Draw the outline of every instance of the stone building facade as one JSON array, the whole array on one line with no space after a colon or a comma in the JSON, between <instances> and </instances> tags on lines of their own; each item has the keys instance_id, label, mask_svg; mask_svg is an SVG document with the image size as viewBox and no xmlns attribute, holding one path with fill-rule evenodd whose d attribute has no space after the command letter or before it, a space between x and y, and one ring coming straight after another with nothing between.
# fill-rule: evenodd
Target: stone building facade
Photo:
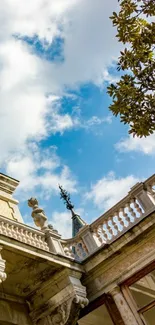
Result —
<instances>
[{"instance_id":1,"label":"stone building facade","mask_svg":"<svg viewBox=\"0 0 155 325\"><path fill-rule=\"evenodd\" d=\"M143 183L136 184L123 199L91 224L82 227L74 238L64 240L53 227L48 225L48 220L43 209L38 206L38 201L32 197L27 203L32 210L32 217L39 230L28 226L24 224L18 207L18 203L13 197L13 193L18 185L18 181L0 173L0 325L33 325L127 325L155 325L155 319L155 183L155 174Z\"/></svg>"}]
</instances>

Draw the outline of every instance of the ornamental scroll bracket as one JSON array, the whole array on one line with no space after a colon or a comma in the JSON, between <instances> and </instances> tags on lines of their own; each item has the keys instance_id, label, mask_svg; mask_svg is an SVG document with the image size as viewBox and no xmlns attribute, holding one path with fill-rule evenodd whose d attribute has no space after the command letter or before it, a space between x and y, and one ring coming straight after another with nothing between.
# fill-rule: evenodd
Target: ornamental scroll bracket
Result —
<instances>
[{"instance_id":1,"label":"ornamental scroll bracket","mask_svg":"<svg viewBox=\"0 0 155 325\"><path fill-rule=\"evenodd\" d=\"M63 277L64 281L62 291L58 291L53 297L52 292L49 294L52 283L53 282L49 282L49 287L48 291L41 290L38 297L35 295L31 297L30 306L30 316L34 324L39 325L76 325L81 309L88 305L88 300L86 296L86 288L82 285L79 276L75 277L72 275L70 275L65 278L65 272L63 271L59 277L60 283L61 283ZM43 295L43 303L38 305L38 301L40 301ZM60 285L58 281L58 288ZM48 296L46 301L46 295ZM46 284L46 288L48 287Z\"/></svg>"},{"instance_id":2,"label":"ornamental scroll bracket","mask_svg":"<svg viewBox=\"0 0 155 325\"><path fill-rule=\"evenodd\" d=\"M79 317L80 311L83 308L88 304L88 299L86 298L79 299L79 297L73 297L75 298L71 298L66 301L65 301L53 311L43 318L38 320L35 324L40 325L76 325Z\"/></svg>"},{"instance_id":3,"label":"ornamental scroll bracket","mask_svg":"<svg viewBox=\"0 0 155 325\"><path fill-rule=\"evenodd\" d=\"M7 276L5 272L5 265L6 261L2 258L1 252L3 248L0 244L0 283L1 283L6 280Z\"/></svg>"}]
</instances>

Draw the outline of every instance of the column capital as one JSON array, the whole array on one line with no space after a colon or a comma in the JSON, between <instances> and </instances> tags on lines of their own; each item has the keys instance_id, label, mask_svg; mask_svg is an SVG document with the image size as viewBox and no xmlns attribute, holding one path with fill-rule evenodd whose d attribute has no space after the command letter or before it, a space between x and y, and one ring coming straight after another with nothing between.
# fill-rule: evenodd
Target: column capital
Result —
<instances>
[{"instance_id":1,"label":"column capital","mask_svg":"<svg viewBox=\"0 0 155 325\"><path fill-rule=\"evenodd\" d=\"M113 296L114 296L119 293L121 292L121 290L119 286L117 284L116 286L109 290L109 293Z\"/></svg>"}]
</instances>

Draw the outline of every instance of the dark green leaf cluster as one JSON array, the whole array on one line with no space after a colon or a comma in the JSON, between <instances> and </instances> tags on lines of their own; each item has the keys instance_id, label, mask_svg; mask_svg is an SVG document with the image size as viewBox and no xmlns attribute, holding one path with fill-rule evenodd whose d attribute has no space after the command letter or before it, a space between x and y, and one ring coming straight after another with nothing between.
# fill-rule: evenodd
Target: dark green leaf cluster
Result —
<instances>
[{"instance_id":1,"label":"dark green leaf cluster","mask_svg":"<svg viewBox=\"0 0 155 325\"><path fill-rule=\"evenodd\" d=\"M129 132L140 137L149 135L155 131L155 22L152 20L155 15L155 0L120 0L120 10L118 14L114 12L111 18L114 26L117 26L117 37L119 41L126 45L126 48L120 52L120 56L118 60L118 65L117 69L120 71L124 71L124 73L120 79L115 85L111 84L108 88L108 94L112 97L113 101L110 107L110 109L115 116L120 115L120 120L125 124L129 124L130 128Z\"/></svg>"}]
</instances>

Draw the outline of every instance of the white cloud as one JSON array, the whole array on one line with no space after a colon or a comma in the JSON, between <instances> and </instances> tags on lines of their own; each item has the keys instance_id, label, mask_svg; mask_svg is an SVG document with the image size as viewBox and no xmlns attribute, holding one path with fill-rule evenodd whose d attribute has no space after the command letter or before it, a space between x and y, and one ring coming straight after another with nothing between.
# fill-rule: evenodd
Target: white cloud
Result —
<instances>
[{"instance_id":1,"label":"white cloud","mask_svg":"<svg viewBox=\"0 0 155 325\"><path fill-rule=\"evenodd\" d=\"M111 172L106 176L96 182L97 183L92 185L90 191L86 193L86 199L91 200L93 201L96 206L100 209L106 210L110 208L125 196L126 196L132 186L136 184L139 180L140 179L138 179L132 175L122 178L117 178L113 172Z\"/></svg>"},{"instance_id":2,"label":"white cloud","mask_svg":"<svg viewBox=\"0 0 155 325\"><path fill-rule=\"evenodd\" d=\"M51 225L55 228L54 229L58 230L59 234L63 235L62 236L62 238L71 238L72 236L72 221L70 212L62 212L54 211L52 215L52 217L50 221L49 219L49 224L53 224Z\"/></svg>"},{"instance_id":3,"label":"white cloud","mask_svg":"<svg viewBox=\"0 0 155 325\"><path fill-rule=\"evenodd\" d=\"M104 0L70 0L26 0L6 0L1 1L0 22L0 83L1 87L0 102L0 145L1 151L0 166L5 166L6 172L22 180L24 189L40 186L45 189L49 186L49 178L54 185L58 181L57 173L44 172L44 178L36 177L38 170L37 163L33 154L33 150L29 148L29 143L34 142L38 143L41 139L46 138L52 134L58 132L62 133L66 130L73 128L81 127L81 121L72 116L67 113L62 113L58 103L65 90L66 85L71 88L76 87L80 84L87 81L98 82L98 80L106 80L110 78L107 70L113 59L118 54L119 46L115 38L115 31L109 18L111 12L117 8L117 0L108 1ZM38 56L33 52L31 47L23 41L14 38L15 33L21 37L38 37L45 49L52 43L55 37L59 36L64 39L64 47L63 52L64 58L63 62L50 62ZM59 180L67 180L69 183L69 170L65 166L59 176ZM42 156L40 147L40 164L48 165L49 161L45 162ZM101 124L96 116L95 119L86 124Z\"/></svg>"},{"instance_id":4,"label":"white cloud","mask_svg":"<svg viewBox=\"0 0 155 325\"><path fill-rule=\"evenodd\" d=\"M36 195L39 197L49 198L50 195L56 194L59 192L58 185L60 184L66 188L71 192L76 192L77 184L68 167L62 164L60 159L55 152L54 148L49 148L48 150L42 149L41 154L38 148L35 144L28 148L26 152L21 150L19 154L12 155L5 161L6 169L7 174L20 180L20 184L16 191L16 193L21 200L27 199L29 195L32 196Z\"/></svg>"},{"instance_id":5,"label":"white cloud","mask_svg":"<svg viewBox=\"0 0 155 325\"><path fill-rule=\"evenodd\" d=\"M89 128L96 125L100 125L104 123L106 123L111 124L112 122L112 117L110 114L109 116L101 118L97 117L98 116L93 116L85 122L84 126L85 128Z\"/></svg>"},{"instance_id":6,"label":"white cloud","mask_svg":"<svg viewBox=\"0 0 155 325\"><path fill-rule=\"evenodd\" d=\"M140 138L134 137L130 135L129 137L122 140L116 144L116 147L118 151L123 152L127 152L131 151L142 152L147 155L154 155L155 153L155 133L145 138Z\"/></svg>"}]
</instances>

